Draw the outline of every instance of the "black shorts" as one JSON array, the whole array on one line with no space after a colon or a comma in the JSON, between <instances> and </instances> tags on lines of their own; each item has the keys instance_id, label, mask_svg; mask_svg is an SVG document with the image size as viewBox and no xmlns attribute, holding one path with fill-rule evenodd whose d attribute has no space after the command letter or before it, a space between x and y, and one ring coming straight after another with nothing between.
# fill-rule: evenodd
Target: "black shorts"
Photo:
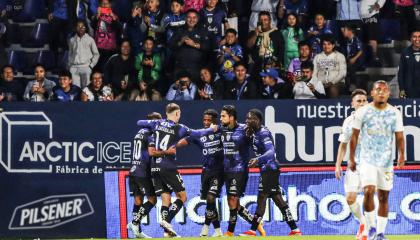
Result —
<instances>
[{"instance_id":1,"label":"black shorts","mask_svg":"<svg viewBox=\"0 0 420 240\"><path fill-rule=\"evenodd\" d=\"M248 179L248 171L244 172L230 172L224 173L224 177L226 192L227 195L230 196L242 197L246 187Z\"/></svg>"},{"instance_id":2,"label":"black shorts","mask_svg":"<svg viewBox=\"0 0 420 240\"><path fill-rule=\"evenodd\" d=\"M269 195L282 194L282 190L279 183L279 179L280 171L278 170L270 170L262 172L261 172L259 180L259 187L258 189L259 193L263 193Z\"/></svg>"},{"instance_id":3,"label":"black shorts","mask_svg":"<svg viewBox=\"0 0 420 240\"><path fill-rule=\"evenodd\" d=\"M219 172L215 172L203 171L202 175L201 176L201 189L200 191L201 195L200 195L202 200L206 199L208 194L212 194L213 195L217 198L218 197L220 197L220 193L223 185L223 173Z\"/></svg>"},{"instance_id":4,"label":"black shorts","mask_svg":"<svg viewBox=\"0 0 420 240\"><path fill-rule=\"evenodd\" d=\"M156 194L159 195L163 192L170 193L174 192L176 193L180 192L185 191L184 183L182 178L177 169L158 169L158 171L156 171L152 172L152 180L155 191Z\"/></svg>"},{"instance_id":5,"label":"black shorts","mask_svg":"<svg viewBox=\"0 0 420 240\"><path fill-rule=\"evenodd\" d=\"M379 16L379 14L376 14L371 17L362 19L363 23L363 32L367 35L365 36L366 40L378 40L378 39L380 35Z\"/></svg>"},{"instance_id":6,"label":"black shorts","mask_svg":"<svg viewBox=\"0 0 420 240\"><path fill-rule=\"evenodd\" d=\"M129 176L129 183L130 195L139 196L156 196L155 191L151 178L139 177L133 176Z\"/></svg>"}]
</instances>

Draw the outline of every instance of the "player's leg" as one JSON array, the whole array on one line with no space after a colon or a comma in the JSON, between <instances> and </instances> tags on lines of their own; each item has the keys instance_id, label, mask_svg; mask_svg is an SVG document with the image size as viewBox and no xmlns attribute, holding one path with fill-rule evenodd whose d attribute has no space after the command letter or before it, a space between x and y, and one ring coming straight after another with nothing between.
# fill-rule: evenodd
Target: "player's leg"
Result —
<instances>
[{"instance_id":1,"label":"player's leg","mask_svg":"<svg viewBox=\"0 0 420 240\"><path fill-rule=\"evenodd\" d=\"M347 170L344 181L344 187L346 195L346 200L348 204L351 211L356 218L359 222L359 228L357 232L356 237L358 239L362 237L365 226L365 218L363 214L362 209L360 205L357 201L357 197L359 192L362 190L361 187L361 182L360 177L359 170L354 171Z\"/></svg>"},{"instance_id":2,"label":"player's leg","mask_svg":"<svg viewBox=\"0 0 420 240\"><path fill-rule=\"evenodd\" d=\"M378 175L378 194L379 204L377 222L377 240L382 240L386 239L385 236L385 231L388 220L389 204L389 193L393 187L393 172L392 168L388 169L380 168Z\"/></svg>"},{"instance_id":3,"label":"player's leg","mask_svg":"<svg viewBox=\"0 0 420 240\"><path fill-rule=\"evenodd\" d=\"M153 186L152 180L149 178L140 178L140 182L142 194L143 195L147 196L148 201L142 204L141 205L138 211L139 222L140 221L141 221L143 217L147 216L153 207L156 205L157 199L154 187Z\"/></svg>"},{"instance_id":4,"label":"player's leg","mask_svg":"<svg viewBox=\"0 0 420 240\"><path fill-rule=\"evenodd\" d=\"M129 179L129 184L130 192L134 197L134 203L132 211L132 220L127 226L127 227L133 234L135 238L143 238L147 235L143 235L140 223L141 219L141 216L139 215L139 211L142 205L143 200L144 196L141 191L140 180L140 178L134 176L130 176Z\"/></svg>"},{"instance_id":5,"label":"player's leg","mask_svg":"<svg viewBox=\"0 0 420 240\"><path fill-rule=\"evenodd\" d=\"M244 236L256 236L256 232L258 227L261 223L262 222L262 218L265 212L267 199L269 196L268 194L261 192L259 192L257 199L257 208L251 222L251 229L246 232L242 234L239 235Z\"/></svg>"},{"instance_id":6,"label":"player's leg","mask_svg":"<svg viewBox=\"0 0 420 240\"><path fill-rule=\"evenodd\" d=\"M234 177L235 173L225 173L225 184L227 195L227 200L229 208L229 213L228 228L227 232L225 232L224 236L234 236L234 231L236 226L238 210L239 203L238 192L238 185L237 181Z\"/></svg>"},{"instance_id":7,"label":"player's leg","mask_svg":"<svg viewBox=\"0 0 420 240\"><path fill-rule=\"evenodd\" d=\"M360 173L362 188L363 186L364 198L363 205L365 218L366 222L365 229L363 234L368 236L368 238L376 238L376 219L375 221L376 215L375 210L374 197L377 185L377 180L378 180L377 176L378 174L377 167L367 163L360 164Z\"/></svg>"},{"instance_id":8,"label":"player's leg","mask_svg":"<svg viewBox=\"0 0 420 240\"><path fill-rule=\"evenodd\" d=\"M205 222L200 233L200 237L208 236L209 224L213 223L215 230L214 236L223 236L220 227L220 223L216 205L216 199L220 194L222 179L217 175L212 174L208 173L203 173L202 176L201 199L206 199Z\"/></svg>"},{"instance_id":9,"label":"player's leg","mask_svg":"<svg viewBox=\"0 0 420 240\"><path fill-rule=\"evenodd\" d=\"M182 208L187 200L187 195L185 189L183 180L181 176L177 170L175 170L168 172L168 173L165 180L175 193L177 199L172 203L169 210L168 220L169 224L176 215Z\"/></svg>"}]
</instances>

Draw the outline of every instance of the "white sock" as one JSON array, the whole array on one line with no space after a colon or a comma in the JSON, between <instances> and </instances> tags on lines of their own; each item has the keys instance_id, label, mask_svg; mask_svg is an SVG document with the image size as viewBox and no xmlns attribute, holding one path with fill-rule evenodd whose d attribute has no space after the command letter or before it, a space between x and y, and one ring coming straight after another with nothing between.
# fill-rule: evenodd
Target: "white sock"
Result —
<instances>
[{"instance_id":1,"label":"white sock","mask_svg":"<svg viewBox=\"0 0 420 240\"><path fill-rule=\"evenodd\" d=\"M378 233L383 233L384 235L386 227L388 220L388 219L389 218L385 217L378 216L377 219L377 233L380 234Z\"/></svg>"},{"instance_id":2,"label":"white sock","mask_svg":"<svg viewBox=\"0 0 420 240\"><path fill-rule=\"evenodd\" d=\"M365 224L366 222L365 218L361 210L361 209L360 205L356 202L351 205L349 205L351 211L356 218L359 222L361 224Z\"/></svg>"},{"instance_id":3,"label":"white sock","mask_svg":"<svg viewBox=\"0 0 420 240\"><path fill-rule=\"evenodd\" d=\"M372 227L376 228L375 213L374 209L373 211L369 212L365 212L366 222L366 228L365 228L368 232Z\"/></svg>"}]
</instances>

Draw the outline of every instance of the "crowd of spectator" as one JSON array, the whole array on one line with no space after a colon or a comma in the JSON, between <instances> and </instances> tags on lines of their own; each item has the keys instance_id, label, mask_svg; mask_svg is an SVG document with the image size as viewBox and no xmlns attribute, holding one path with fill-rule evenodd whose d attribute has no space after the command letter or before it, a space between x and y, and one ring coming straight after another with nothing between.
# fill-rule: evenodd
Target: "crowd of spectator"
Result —
<instances>
[{"instance_id":1,"label":"crowd of spectator","mask_svg":"<svg viewBox=\"0 0 420 240\"><path fill-rule=\"evenodd\" d=\"M368 66L380 67L378 56L378 43L380 14L387 1L383 0L163 0L132 1L131 15L117 15L113 10L111 0L86 0L80 1L48 0L48 19L53 32L49 46L56 56L68 50L68 62L58 74L58 81L49 80L46 76L46 68L39 63L34 69L34 79L23 86L14 77L14 67L8 64L2 68L2 79L0 83L0 101L156 101L164 99L170 100L259 99L307 99L338 98L346 95L355 88L369 89L366 80L359 78L356 72ZM410 40L410 45L402 52L398 75L400 97L420 97L420 27L415 25L414 0L388 0L390 5L402 24L402 40ZM333 18L339 27L335 28L331 25ZM7 18L5 11L1 11L1 18Z\"/></svg>"}]
</instances>

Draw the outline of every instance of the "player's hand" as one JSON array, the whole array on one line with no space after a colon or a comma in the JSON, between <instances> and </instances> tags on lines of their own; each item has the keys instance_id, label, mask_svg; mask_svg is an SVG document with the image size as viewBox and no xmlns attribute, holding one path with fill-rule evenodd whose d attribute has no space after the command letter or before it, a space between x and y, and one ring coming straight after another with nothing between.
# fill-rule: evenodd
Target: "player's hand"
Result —
<instances>
[{"instance_id":1,"label":"player's hand","mask_svg":"<svg viewBox=\"0 0 420 240\"><path fill-rule=\"evenodd\" d=\"M216 132L218 131L218 125L214 124L212 124L211 123L210 128L213 128L213 131Z\"/></svg>"},{"instance_id":2,"label":"player's hand","mask_svg":"<svg viewBox=\"0 0 420 240\"><path fill-rule=\"evenodd\" d=\"M402 169L404 167L405 163L405 161L404 156L400 156L397 163L397 169Z\"/></svg>"},{"instance_id":3,"label":"player's hand","mask_svg":"<svg viewBox=\"0 0 420 240\"><path fill-rule=\"evenodd\" d=\"M356 164L354 160L350 159L348 162L348 167L351 171L355 172L353 171L356 171Z\"/></svg>"},{"instance_id":4,"label":"player's hand","mask_svg":"<svg viewBox=\"0 0 420 240\"><path fill-rule=\"evenodd\" d=\"M342 167L340 166L336 166L335 171L335 175L336 179L340 180L342 176Z\"/></svg>"},{"instance_id":5,"label":"player's hand","mask_svg":"<svg viewBox=\"0 0 420 240\"><path fill-rule=\"evenodd\" d=\"M253 158L251 159L250 159L248 163L248 167L255 167L257 165L258 161L258 159L257 158Z\"/></svg>"},{"instance_id":6,"label":"player's hand","mask_svg":"<svg viewBox=\"0 0 420 240\"><path fill-rule=\"evenodd\" d=\"M176 148L177 147L173 146L171 147L163 152L165 152L165 155L176 155Z\"/></svg>"}]
</instances>

